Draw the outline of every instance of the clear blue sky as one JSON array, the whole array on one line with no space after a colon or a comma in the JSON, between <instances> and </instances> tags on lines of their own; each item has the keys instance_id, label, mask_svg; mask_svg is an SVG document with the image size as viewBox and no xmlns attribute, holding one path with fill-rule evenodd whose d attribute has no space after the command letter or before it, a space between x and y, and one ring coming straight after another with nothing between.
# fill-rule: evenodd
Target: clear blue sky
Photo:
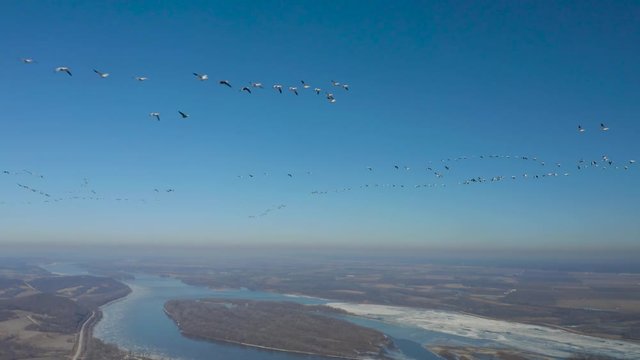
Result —
<instances>
[{"instance_id":1,"label":"clear blue sky","mask_svg":"<svg viewBox=\"0 0 640 360\"><path fill-rule=\"evenodd\" d=\"M0 14L0 168L13 174L0 174L0 242L172 243L410 245L441 247L497 247L586 248L636 246L640 237L640 168L621 169L631 159L640 159L640 4L636 1L427 2L353 1L344 2L204 1L180 2L6 1ZM309 90L279 95L270 86L275 83L300 86L300 80L333 92L338 100L334 105ZM450 163L451 170L445 171L441 159L494 154L536 156L547 164L511 159L472 159ZM51 194L52 198L94 195L102 200L66 200L53 203L20 187L17 182ZM604 154L614 161L614 166L576 170L577 160L600 160ZM501 182L460 185L461 180L478 177L506 176ZM250 95L238 91L250 81L260 81L267 87ZM569 176L522 179L524 172L531 174L570 172ZM248 217L281 204L288 207L254 219ZM354 190L318 196L311 191L349 188ZM331 87L330 79L350 84L349 92ZM406 186L359 189L360 185L375 183ZM73 77L52 71L57 66L70 66ZM210 81L198 82L192 72L208 73ZM217 85L219 79L231 80L233 90ZM92 72L94 68L112 74L104 80ZM434 167L446 176L438 179L425 168ZM439 188L414 188L416 184L439 183ZM156 123L147 114L160 111L162 120ZM177 109L191 114L188 120L179 120ZM132 76L145 75L151 79L140 84ZM24 173L24 169L46 176L42 179ZM154 193L155 189L175 189L174 193ZM20 63L25 56L36 60L35 64ZM607 133L599 130L601 121L611 128ZM576 131L578 123L588 130L581 135ZM392 169L394 165L411 167L409 171Z\"/></svg>"}]
</instances>

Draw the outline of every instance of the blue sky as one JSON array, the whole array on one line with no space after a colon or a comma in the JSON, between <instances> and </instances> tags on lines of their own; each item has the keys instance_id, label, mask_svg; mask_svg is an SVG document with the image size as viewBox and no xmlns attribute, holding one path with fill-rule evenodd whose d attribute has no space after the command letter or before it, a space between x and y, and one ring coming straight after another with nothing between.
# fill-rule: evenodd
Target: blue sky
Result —
<instances>
[{"instance_id":1,"label":"blue sky","mask_svg":"<svg viewBox=\"0 0 640 360\"><path fill-rule=\"evenodd\" d=\"M456 247L592 248L637 246L640 232L640 168L622 169L630 159L640 159L640 90L640 5L636 2L359 2L202 1L198 2L79 2L13 1L5 3L0 18L1 43L0 62L0 132L0 169L12 172L0 176L0 242L196 243L201 244L327 244ZM336 94L335 105L307 90L279 95L270 86L275 83L300 87L300 79ZM577 160L600 160L606 154L615 165L577 171ZM46 203L44 197L19 188L17 182L51 194L52 198L97 197L101 200L70 199ZM546 163L509 159L478 159L487 154L537 157ZM459 182L475 177L506 176L502 181L460 186ZM251 81L262 81L266 88L249 95L238 90ZM559 172L560 176L534 180L521 175ZM330 79L350 84L349 92L331 86ZM53 72L57 66L70 66L73 76ZM469 156L469 160L451 161L447 171L441 159ZM249 217L282 204L288 205L265 216ZM208 73L210 81L198 82L192 72ZM219 79L231 80L233 90L217 85ZM92 72L94 68L112 74L104 80ZM437 179L426 167L436 168L445 176ZM189 120L179 120L178 109L191 114ZM147 114L160 111L162 120L155 122ZM141 84L132 78L141 74L151 79ZM602 121L612 128L606 133L598 129ZM36 64L22 64L23 56L35 59ZM42 179L26 174L23 169L46 176ZM173 193L155 193L155 189L176 189ZM431 188L414 188L419 184L439 184ZM581 135L576 131L578 123L588 130ZM394 170L393 165L408 166L410 170Z\"/></svg>"}]
</instances>

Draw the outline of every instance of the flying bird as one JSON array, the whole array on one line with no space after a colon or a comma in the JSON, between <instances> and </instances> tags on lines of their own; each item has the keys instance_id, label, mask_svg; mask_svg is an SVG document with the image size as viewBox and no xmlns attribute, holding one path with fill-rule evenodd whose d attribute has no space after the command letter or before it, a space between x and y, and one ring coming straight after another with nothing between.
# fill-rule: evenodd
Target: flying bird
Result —
<instances>
[{"instance_id":1,"label":"flying bird","mask_svg":"<svg viewBox=\"0 0 640 360\"><path fill-rule=\"evenodd\" d=\"M178 111L178 112L182 118L183 119L185 119L189 117L190 115L185 113L181 111Z\"/></svg>"},{"instance_id":2,"label":"flying bird","mask_svg":"<svg viewBox=\"0 0 640 360\"><path fill-rule=\"evenodd\" d=\"M249 93L250 95L251 93L251 89L245 86L245 87L242 88L241 91L245 91Z\"/></svg>"},{"instance_id":3,"label":"flying bird","mask_svg":"<svg viewBox=\"0 0 640 360\"><path fill-rule=\"evenodd\" d=\"M301 80L301 82L303 86L304 89L306 89L310 88L310 85L306 84L304 80Z\"/></svg>"},{"instance_id":4,"label":"flying bird","mask_svg":"<svg viewBox=\"0 0 640 360\"><path fill-rule=\"evenodd\" d=\"M263 84L258 82L251 82L250 85L255 88L263 88Z\"/></svg>"},{"instance_id":5,"label":"flying bird","mask_svg":"<svg viewBox=\"0 0 640 360\"><path fill-rule=\"evenodd\" d=\"M225 85L231 88L232 87L229 81L227 80L220 80L219 83L221 85Z\"/></svg>"},{"instance_id":6,"label":"flying bird","mask_svg":"<svg viewBox=\"0 0 640 360\"><path fill-rule=\"evenodd\" d=\"M342 87L346 90L348 91L349 89L349 85L347 84L343 84Z\"/></svg>"},{"instance_id":7,"label":"flying bird","mask_svg":"<svg viewBox=\"0 0 640 360\"><path fill-rule=\"evenodd\" d=\"M35 60L31 58L22 58L21 61L26 64L31 64L35 63Z\"/></svg>"},{"instance_id":8,"label":"flying bird","mask_svg":"<svg viewBox=\"0 0 640 360\"><path fill-rule=\"evenodd\" d=\"M331 81L332 85L335 86L339 86L341 85L340 82L339 82L332 80Z\"/></svg>"},{"instance_id":9,"label":"flying bird","mask_svg":"<svg viewBox=\"0 0 640 360\"><path fill-rule=\"evenodd\" d=\"M156 121L160 121L160 113L158 112L153 112L149 113L150 118L151 117L154 117L158 120Z\"/></svg>"},{"instance_id":10,"label":"flying bird","mask_svg":"<svg viewBox=\"0 0 640 360\"><path fill-rule=\"evenodd\" d=\"M327 93L327 97L326 95L327 100L331 103L335 103L336 101L333 94L331 93Z\"/></svg>"},{"instance_id":11,"label":"flying bird","mask_svg":"<svg viewBox=\"0 0 640 360\"><path fill-rule=\"evenodd\" d=\"M134 77L135 80L140 81L144 81L148 80L148 78L143 76L138 76Z\"/></svg>"},{"instance_id":12,"label":"flying bird","mask_svg":"<svg viewBox=\"0 0 640 360\"><path fill-rule=\"evenodd\" d=\"M203 74L193 73L193 75L197 77L200 81L204 81L209 79L209 78L207 74Z\"/></svg>"},{"instance_id":13,"label":"flying bird","mask_svg":"<svg viewBox=\"0 0 640 360\"><path fill-rule=\"evenodd\" d=\"M274 86L273 84L273 88L278 91L282 94L282 90L283 86L279 84L275 84Z\"/></svg>"},{"instance_id":14,"label":"flying bird","mask_svg":"<svg viewBox=\"0 0 640 360\"><path fill-rule=\"evenodd\" d=\"M314 88L314 90L318 96L320 94L321 90L320 88Z\"/></svg>"},{"instance_id":15,"label":"flying bird","mask_svg":"<svg viewBox=\"0 0 640 360\"><path fill-rule=\"evenodd\" d=\"M55 68L55 72L64 72L68 74L70 76L72 76L72 74L69 67L62 66L60 67Z\"/></svg>"},{"instance_id":16,"label":"flying bird","mask_svg":"<svg viewBox=\"0 0 640 360\"><path fill-rule=\"evenodd\" d=\"M600 125L602 131L608 131L609 129L610 128L604 125L606 124L602 123Z\"/></svg>"},{"instance_id":17,"label":"flying bird","mask_svg":"<svg viewBox=\"0 0 640 360\"><path fill-rule=\"evenodd\" d=\"M289 87L289 90L293 92L297 97L298 94L297 87Z\"/></svg>"},{"instance_id":18,"label":"flying bird","mask_svg":"<svg viewBox=\"0 0 640 360\"><path fill-rule=\"evenodd\" d=\"M92 70L101 78L106 78L110 75L109 73L105 73L97 70L95 69Z\"/></svg>"},{"instance_id":19,"label":"flying bird","mask_svg":"<svg viewBox=\"0 0 640 360\"><path fill-rule=\"evenodd\" d=\"M581 125L578 125L578 132L582 133L586 131L585 130Z\"/></svg>"}]
</instances>

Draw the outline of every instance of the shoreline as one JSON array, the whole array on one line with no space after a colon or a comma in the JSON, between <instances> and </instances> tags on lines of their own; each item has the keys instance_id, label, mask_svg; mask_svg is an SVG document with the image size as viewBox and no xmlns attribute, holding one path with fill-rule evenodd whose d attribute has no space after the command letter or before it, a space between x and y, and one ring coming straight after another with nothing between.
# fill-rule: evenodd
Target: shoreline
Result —
<instances>
[{"instance_id":1,"label":"shoreline","mask_svg":"<svg viewBox=\"0 0 640 360\"><path fill-rule=\"evenodd\" d=\"M102 320L103 316L102 308L123 300L129 296L134 291L131 287L125 283L123 283L129 290L125 295L109 301L99 306L94 310L92 311L92 315L83 324L79 333L78 332L78 337L80 337L80 332L85 331L84 338L85 345L81 352L75 352L72 358L73 359L83 358L90 347L88 345L91 341L91 339L99 339L94 337L94 329L97 324ZM122 350L119 346L118 348Z\"/></svg>"}]
</instances>

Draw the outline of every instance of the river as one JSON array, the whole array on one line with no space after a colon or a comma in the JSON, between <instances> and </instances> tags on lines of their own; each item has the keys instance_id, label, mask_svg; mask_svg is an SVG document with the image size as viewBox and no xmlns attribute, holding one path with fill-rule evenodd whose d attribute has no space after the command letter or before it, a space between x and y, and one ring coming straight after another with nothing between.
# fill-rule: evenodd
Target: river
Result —
<instances>
[{"instance_id":1,"label":"river","mask_svg":"<svg viewBox=\"0 0 640 360\"><path fill-rule=\"evenodd\" d=\"M283 301L292 301L304 304L325 304L345 310L356 315L343 317L351 322L381 331L392 338L397 348L391 355L396 359L434 360L441 358L423 348L423 344L469 345L520 349L558 359L568 357L577 351L623 359L640 359L640 344L626 341L605 339L572 333L560 329L482 318L466 314L428 309L347 303L332 303L325 299L246 290L247 289L217 290L185 284L176 279L142 274L137 274L135 279L125 282L133 291L129 296L102 307L103 317L94 330L94 336L106 342L116 344L122 348L163 358L188 360L231 359L262 360L318 360L326 358L270 351L228 344L195 340L183 337L174 323L164 313L163 305L169 299L191 299L211 297L220 298ZM62 274L87 274L84 270L70 264L60 263L43 267L50 271Z\"/></svg>"},{"instance_id":2,"label":"river","mask_svg":"<svg viewBox=\"0 0 640 360\"><path fill-rule=\"evenodd\" d=\"M102 307L103 317L94 329L94 336L108 343L113 343L124 349L160 358L186 360L234 359L253 360L329 360L325 357L300 355L252 348L228 344L190 339L182 336L174 322L164 314L163 306L166 301L172 299L193 299L209 297L239 299L283 301L292 301L304 304L326 304L327 300L309 297L287 295L241 289L219 290L187 285L175 279L136 273L136 279L124 281L132 289L132 293L126 297ZM441 358L425 349L421 345L425 339L425 332L414 328L391 325L374 320L349 317L351 321L367 327L375 328L391 337L398 348L390 354L397 359L435 360ZM71 275L87 274L85 270L68 263L57 263L41 266L52 273Z\"/></svg>"}]
</instances>

